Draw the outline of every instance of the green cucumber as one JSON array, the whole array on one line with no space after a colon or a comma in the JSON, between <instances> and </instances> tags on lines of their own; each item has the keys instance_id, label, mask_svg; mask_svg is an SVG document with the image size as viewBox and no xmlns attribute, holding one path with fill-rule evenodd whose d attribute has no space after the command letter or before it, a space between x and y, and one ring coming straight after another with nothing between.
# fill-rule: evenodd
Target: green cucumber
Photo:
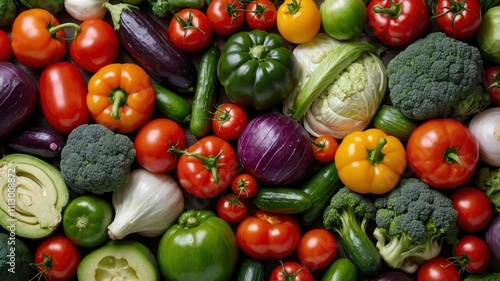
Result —
<instances>
[{"instance_id":1,"label":"green cucumber","mask_svg":"<svg viewBox=\"0 0 500 281\"><path fill-rule=\"evenodd\" d=\"M402 114L403 113L393 106L387 105L382 105L379 109L375 115L372 120L374 127L379 129L383 131L389 135L392 135L402 141L407 141L412 133L418 125L413 121L408 118Z\"/></svg>"},{"instance_id":2,"label":"green cucumber","mask_svg":"<svg viewBox=\"0 0 500 281\"><path fill-rule=\"evenodd\" d=\"M283 187L265 187L259 189L253 198L253 202L257 208L266 211L282 214L297 214L306 210L312 206L312 201L310 195L300 189L296 189Z\"/></svg>"},{"instance_id":3,"label":"green cucumber","mask_svg":"<svg viewBox=\"0 0 500 281\"><path fill-rule=\"evenodd\" d=\"M167 118L168 118L179 123L186 123L190 121L191 111L192 111L191 106L187 100L170 90L156 83L153 83L153 86L156 92L156 96L155 107L158 112Z\"/></svg>"},{"instance_id":4,"label":"green cucumber","mask_svg":"<svg viewBox=\"0 0 500 281\"><path fill-rule=\"evenodd\" d=\"M264 281L265 279L265 269L264 265L260 261L253 259L245 259L239 269L236 281Z\"/></svg>"},{"instance_id":5,"label":"green cucumber","mask_svg":"<svg viewBox=\"0 0 500 281\"><path fill-rule=\"evenodd\" d=\"M208 134L211 128L211 123L210 110L214 103L216 96L216 90L218 81L217 74L217 65L220 55L220 51L216 45L210 45L203 54L200 60L199 65L197 81L197 85L195 91L192 105L192 109L190 123L190 130L193 135L199 138Z\"/></svg>"},{"instance_id":6,"label":"green cucumber","mask_svg":"<svg viewBox=\"0 0 500 281\"><path fill-rule=\"evenodd\" d=\"M311 198L312 202L312 206L308 209L301 213L300 218L301 221L304 226L310 226L320 217L321 217L325 209L329 204L332 197L343 185L338 175L336 167L334 162L330 162L324 166L309 179L305 183L301 190L308 194Z\"/></svg>"},{"instance_id":7,"label":"green cucumber","mask_svg":"<svg viewBox=\"0 0 500 281\"><path fill-rule=\"evenodd\" d=\"M356 281L358 273L356 266L347 258L338 258L329 266L323 275L321 281Z\"/></svg>"},{"instance_id":8,"label":"green cucumber","mask_svg":"<svg viewBox=\"0 0 500 281\"><path fill-rule=\"evenodd\" d=\"M169 4L171 9L175 11L175 10L179 10L183 8L191 8L202 9L205 5L205 0L168 0L168 4Z\"/></svg>"}]
</instances>

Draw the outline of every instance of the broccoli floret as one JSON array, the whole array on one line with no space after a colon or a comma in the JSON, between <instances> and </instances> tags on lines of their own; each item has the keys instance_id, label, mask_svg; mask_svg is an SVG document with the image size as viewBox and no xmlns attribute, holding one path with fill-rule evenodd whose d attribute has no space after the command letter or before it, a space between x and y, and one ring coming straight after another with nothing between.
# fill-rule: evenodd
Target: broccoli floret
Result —
<instances>
[{"instance_id":1,"label":"broccoli floret","mask_svg":"<svg viewBox=\"0 0 500 281\"><path fill-rule=\"evenodd\" d=\"M375 200L376 211L374 236L377 240L376 246L380 253L382 258L390 267L410 273L414 273L423 262L437 256L441 250L441 242L446 240L451 243L455 243L458 232L458 228L456 224L457 213L453 207L451 199L438 191L430 188L427 184L416 178L405 178L400 180L397 186L386 195ZM400 202L407 202L406 208L399 208L397 203L390 205L389 202Z\"/></svg>"},{"instance_id":2,"label":"broccoli floret","mask_svg":"<svg viewBox=\"0 0 500 281\"><path fill-rule=\"evenodd\" d=\"M336 231L341 237L342 244L345 251L359 270L366 274L371 275L376 273L381 268L381 258L375 246L366 233L366 227L369 222L374 220L376 209L374 203L367 198L345 187L343 187L332 197L330 203L324 211L323 220L323 226L329 230ZM366 267L367 264L371 266Z\"/></svg>"},{"instance_id":3,"label":"broccoli floret","mask_svg":"<svg viewBox=\"0 0 500 281\"><path fill-rule=\"evenodd\" d=\"M481 83L484 71L481 55L477 48L459 40L451 38L440 32L433 32L411 44L392 59L387 65L388 85L392 104L408 118L415 120L423 120L436 117L449 117L462 121L487 107L490 103L489 97L482 87Z\"/></svg>"},{"instance_id":4,"label":"broccoli floret","mask_svg":"<svg viewBox=\"0 0 500 281\"><path fill-rule=\"evenodd\" d=\"M168 1L166 0L148 0L148 2L150 5L152 9L153 14L158 17L161 18L166 18L168 14L172 11L171 7Z\"/></svg>"},{"instance_id":5,"label":"broccoli floret","mask_svg":"<svg viewBox=\"0 0 500 281\"><path fill-rule=\"evenodd\" d=\"M495 212L500 213L500 168L482 167L476 172L476 179L475 179L477 187L483 190L493 204L495 208Z\"/></svg>"},{"instance_id":6,"label":"broccoli floret","mask_svg":"<svg viewBox=\"0 0 500 281\"><path fill-rule=\"evenodd\" d=\"M117 190L127 183L129 176L130 168L135 158L136 152L130 138L124 135L115 133L101 124L84 124L74 129L69 135L66 143L61 152L61 160L60 162L61 174L66 183L70 188L79 193L90 192L96 194L100 194Z\"/></svg>"}]
</instances>

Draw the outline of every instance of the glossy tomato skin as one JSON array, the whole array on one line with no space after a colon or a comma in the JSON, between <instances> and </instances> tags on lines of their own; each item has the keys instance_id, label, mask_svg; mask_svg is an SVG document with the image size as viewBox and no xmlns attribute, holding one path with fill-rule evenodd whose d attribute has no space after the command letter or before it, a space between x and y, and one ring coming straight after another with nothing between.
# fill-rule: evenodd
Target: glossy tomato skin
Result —
<instances>
[{"instance_id":1,"label":"glossy tomato skin","mask_svg":"<svg viewBox=\"0 0 500 281\"><path fill-rule=\"evenodd\" d=\"M337 250L337 246L336 239L330 231L322 228L315 228L306 232L301 238L297 250L299 259L302 265L311 270L318 270L326 268L332 263L336 256Z\"/></svg>"},{"instance_id":2,"label":"glossy tomato skin","mask_svg":"<svg viewBox=\"0 0 500 281\"><path fill-rule=\"evenodd\" d=\"M90 117L90 113L87 107L86 101L87 93L87 87L83 76L78 68L74 65L68 62L57 62L46 67L42 72L39 81L40 100L42 112L48 123L54 130L64 134L69 134L72 130L80 125L89 123Z\"/></svg>"},{"instance_id":3,"label":"glossy tomato skin","mask_svg":"<svg viewBox=\"0 0 500 281\"><path fill-rule=\"evenodd\" d=\"M275 5L269 0L254 0L247 5L245 15L245 19L248 26L252 29L264 30L266 31L270 29L275 25L276 21L277 13L277 9Z\"/></svg>"},{"instance_id":4,"label":"glossy tomato skin","mask_svg":"<svg viewBox=\"0 0 500 281\"><path fill-rule=\"evenodd\" d=\"M212 28L206 15L198 9L190 8L186 8L176 12L176 16L171 19L168 30L168 35L171 42L178 48L183 51L192 52L199 51L208 45L212 37Z\"/></svg>"},{"instance_id":5,"label":"glossy tomato skin","mask_svg":"<svg viewBox=\"0 0 500 281\"><path fill-rule=\"evenodd\" d=\"M281 264L274 268L275 269L271 272L271 276L269 281L314 281L314 276L309 270L299 263L291 261L289 261ZM295 277L292 276L296 273ZM283 269L285 272L284 274Z\"/></svg>"},{"instance_id":6,"label":"glossy tomato skin","mask_svg":"<svg viewBox=\"0 0 500 281\"><path fill-rule=\"evenodd\" d=\"M71 243L69 239L63 236L53 236L43 241L38 247L34 255L34 263L38 265L36 268L40 271L44 271L43 275L47 280L56 281L66 281L75 276L79 264L81 260L81 256L77 247ZM46 260L46 256L52 259L53 264L50 268L41 264Z\"/></svg>"},{"instance_id":7,"label":"glossy tomato skin","mask_svg":"<svg viewBox=\"0 0 500 281\"><path fill-rule=\"evenodd\" d=\"M207 18L214 33L221 35L229 35L234 33L240 29L243 24L245 20L245 10L242 3L238 0L212 0L207 8L206 12Z\"/></svg>"},{"instance_id":8,"label":"glossy tomato skin","mask_svg":"<svg viewBox=\"0 0 500 281\"><path fill-rule=\"evenodd\" d=\"M467 40L476 34L480 27L482 18L480 2L477 0L437 0L436 7L434 14L434 20L438 28L448 36L460 40Z\"/></svg>"},{"instance_id":9,"label":"glossy tomato skin","mask_svg":"<svg viewBox=\"0 0 500 281\"><path fill-rule=\"evenodd\" d=\"M461 281L461 277L458 268L452 263L454 262L449 260L444 257L439 256L423 263L418 270L417 275L417 281Z\"/></svg>"},{"instance_id":10,"label":"glossy tomato skin","mask_svg":"<svg viewBox=\"0 0 500 281\"><path fill-rule=\"evenodd\" d=\"M301 235L301 231L300 226L294 217L290 215L275 214L267 212L258 209L253 215L248 216L241 221L238 226L236 232L236 237L240 248L244 253L253 258L258 260L277 259L283 259L295 251L299 243Z\"/></svg>"},{"instance_id":11,"label":"glossy tomato skin","mask_svg":"<svg viewBox=\"0 0 500 281\"><path fill-rule=\"evenodd\" d=\"M451 193L450 197L454 208L458 214L457 225L463 230L470 232L476 232L485 228L491 220L493 216L493 208L489 197L480 189L473 187L463 187Z\"/></svg>"},{"instance_id":12,"label":"glossy tomato skin","mask_svg":"<svg viewBox=\"0 0 500 281\"><path fill-rule=\"evenodd\" d=\"M231 223L235 223L240 221L246 216L248 211L248 207L246 203L235 194L230 193L218 199L216 207L218 216L225 220L226 222Z\"/></svg>"},{"instance_id":13,"label":"glossy tomato skin","mask_svg":"<svg viewBox=\"0 0 500 281\"><path fill-rule=\"evenodd\" d=\"M12 52L11 41L7 33L4 31L0 29L0 61L5 62L9 61L12 56Z\"/></svg>"},{"instance_id":14,"label":"glossy tomato skin","mask_svg":"<svg viewBox=\"0 0 500 281\"><path fill-rule=\"evenodd\" d=\"M110 24L103 20L99 19L90 19L83 21L80 25L80 33L72 41L69 49L71 57L76 65L86 71L91 72L97 72L102 67L115 61L118 55L119 49L119 42L116 34Z\"/></svg>"},{"instance_id":15,"label":"glossy tomato skin","mask_svg":"<svg viewBox=\"0 0 500 281\"><path fill-rule=\"evenodd\" d=\"M247 115L244 109L240 106L236 104L232 103L224 103L219 105L213 116L212 123L212 127L215 134L221 138L225 140L236 140L240 135L248 123Z\"/></svg>"},{"instance_id":16,"label":"glossy tomato skin","mask_svg":"<svg viewBox=\"0 0 500 281\"><path fill-rule=\"evenodd\" d=\"M312 143L313 153L314 158L318 161L323 163L327 163L333 161L334 161L336 152L339 146L339 144L336 139L332 136L326 135L322 135L315 138Z\"/></svg>"},{"instance_id":17,"label":"glossy tomato skin","mask_svg":"<svg viewBox=\"0 0 500 281\"><path fill-rule=\"evenodd\" d=\"M297 44L308 42L317 34L321 26L321 16L318 8L316 4L313 0L285 0L279 7L277 11L277 17L276 24L279 32L283 38L292 43Z\"/></svg>"},{"instance_id":18,"label":"glossy tomato skin","mask_svg":"<svg viewBox=\"0 0 500 281\"><path fill-rule=\"evenodd\" d=\"M250 198L254 197L257 192L258 188L258 183L256 179L252 175L245 173L244 173L237 175L233 180L231 186L232 192L237 195L241 198Z\"/></svg>"},{"instance_id":19,"label":"glossy tomato skin","mask_svg":"<svg viewBox=\"0 0 500 281\"><path fill-rule=\"evenodd\" d=\"M184 131L178 123L166 118L158 118L147 122L144 126L141 127L134 140L134 147L136 151L136 158L140 165L149 171L155 173L166 173L175 169L177 165L177 156L168 150L173 146L180 150L184 150L186 147L186 137Z\"/></svg>"},{"instance_id":20,"label":"glossy tomato skin","mask_svg":"<svg viewBox=\"0 0 500 281\"><path fill-rule=\"evenodd\" d=\"M423 123L416 128L408 140L406 148L408 164L417 177L428 184L432 187L440 189L449 189L458 187L466 183L473 175L479 163L479 152L478 143L475 137L465 125L453 119L441 118L429 120ZM461 163L450 158L455 153Z\"/></svg>"},{"instance_id":21,"label":"glossy tomato skin","mask_svg":"<svg viewBox=\"0 0 500 281\"><path fill-rule=\"evenodd\" d=\"M482 239L477 236L473 235L465 235L460 238L456 245L454 246L453 253L454 258L457 258L458 263L463 266L465 270L471 273L479 273L483 271L488 267L491 257L491 253L486 242Z\"/></svg>"},{"instance_id":22,"label":"glossy tomato skin","mask_svg":"<svg viewBox=\"0 0 500 281\"><path fill-rule=\"evenodd\" d=\"M428 25L428 9L424 0L376 0L370 2L367 9L368 28L383 44L390 46L403 47L409 45L424 34Z\"/></svg>"},{"instance_id":23,"label":"glossy tomato skin","mask_svg":"<svg viewBox=\"0 0 500 281\"><path fill-rule=\"evenodd\" d=\"M500 104L500 66L491 66L486 69L485 72L483 79L483 85L487 91L490 97L492 103L496 105Z\"/></svg>"}]
</instances>

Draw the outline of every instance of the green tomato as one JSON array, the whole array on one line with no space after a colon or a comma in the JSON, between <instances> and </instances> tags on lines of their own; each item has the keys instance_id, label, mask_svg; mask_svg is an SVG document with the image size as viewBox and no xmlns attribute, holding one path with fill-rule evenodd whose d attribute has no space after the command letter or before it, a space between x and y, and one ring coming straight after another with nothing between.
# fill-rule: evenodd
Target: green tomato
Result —
<instances>
[{"instance_id":1,"label":"green tomato","mask_svg":"<svg viewBox=\"0 0 500 281\"><path fill-rule=\"evenodd\" d=\"M320 6L320 13L323 27L325 32L333 38L339 40L349 40L354 38L361 34L367 22L367 10L366 6L362 0L325 0Z\"/></svg>"},{"instance_id":2,"label":"green tomato","mask_svg":"<svg viewBox=\"0 0 500 281\"><path fill-rule=\"evenodd\" d=\"M484 58L490 61L495 63L500 64L500 6L496 6L488 10L483 14L482 19L481 26L476 35L476 42L481 53Z\"/></svg>"},{"instance_id":3,"label":"green tomato","mask_svg":"<svg viewBox=\"0 0 500 281\"><path fill-rule=\"evenodd\" d=\"M292 52L288 47L283 38L279 35L260 30L254 30L250 31L241 31L232 35L227 41L222 52L219 60L217 72L219 80L224 87L227 97L233 102L243 107L253 107L258 110L264 111L270 109L278 104L287 97L298 83L298 64L295 57Z\"/></svg>"},{"instance_id":4,"label":"green tomato","mask_svg":"<svg viewBox=\"0 0 500 281\"><path fill-rule=\"evenodd\" d=\"M108 238L107 229L108 225L112 222L113 216L113 211L111 205L104 199L91 195L83 195L72 200L67 206L63 214L63 229L66 237L76 245L87 248L94 247L103 243Z\"/></svg>"},{"instance_id":5,"label":"green tomato","mask_svg":"<svg viewBox=\"0 0 500 281\"><path fill-rule=\"evenodd\" d=\"M161 273L165 279L172 281L225 281L230 279L236 265L238 257L238 247L235 235L232 229L228 223L210 211L206 210L188 210L180 215L178 223L169 228L160 240L158 248L158 263Z\"/></svg>"}]
</instances>

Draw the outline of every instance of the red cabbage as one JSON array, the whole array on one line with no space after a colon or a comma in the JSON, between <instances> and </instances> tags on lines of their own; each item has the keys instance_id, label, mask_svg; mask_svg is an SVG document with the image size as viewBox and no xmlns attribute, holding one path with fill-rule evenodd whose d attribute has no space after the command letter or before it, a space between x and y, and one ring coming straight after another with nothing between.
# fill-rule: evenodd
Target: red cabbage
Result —
<instances>
[{"instance_id":1,"label":"red cabbage","mask_svg":"<svg viewBox=\"0 0 500 281\"><path fill-rule=\"evenodd\" d=\"M273 112L264 114L256 117L249 122L240 136L238 140L237 151L239 159L243 169L265 184L275 185L291 183L300 180L307 170L313 159L313 153L309 135L305 129L298 123L290 117L280 113Z\"/></svg>"},{"instance_id":2,"label":"red cabbage","mask_svg":"<svg viewBox=\"0 0 500 281\"><path fill-rule=\"evenodd\" d=\"M485 235L485 240L493 255L497 260L500 260L500 215L496 215L498 216L494 219L493 219L488 228Z\"/></svg>"}]
</instances>

